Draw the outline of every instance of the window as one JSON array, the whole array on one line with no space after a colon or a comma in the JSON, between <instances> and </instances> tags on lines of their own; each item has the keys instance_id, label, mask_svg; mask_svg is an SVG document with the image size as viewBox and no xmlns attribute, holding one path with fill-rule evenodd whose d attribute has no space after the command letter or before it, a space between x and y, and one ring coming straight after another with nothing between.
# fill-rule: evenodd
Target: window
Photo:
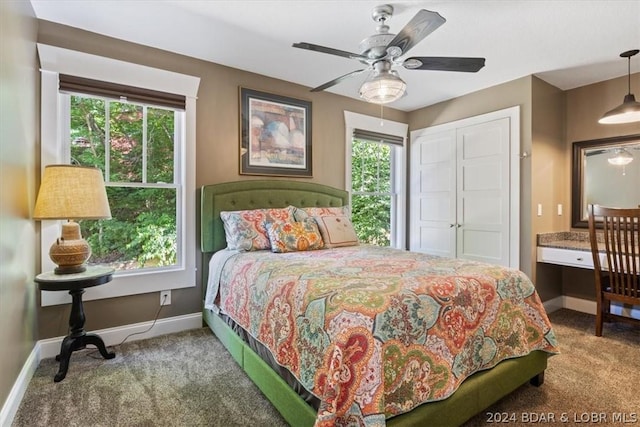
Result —
<instances>
[{"instance_id":1,"label":"window","mask_svg":"<svg viewBox=\"0 0 640 427\"><path fill-rule=\"evenodd\" d=\"M389 246L391 235L391 210L392 200L395 200L395 195L392 191L391 180L391 159L392 151L390 146L382 143L359 139L355 135L352 143L351 206L352 216L355 229L360 241L381 246Z\"/></svg>"},{"instance_id":2,"label":"window","mask_svg":"<svg viewBox=\"0 0 640 427\"><path fill-rule=\"evenodd\" d=\"M183 204L182 175L175 172L180 170L181 159L176 148L183 145L181 128L184 120L184 111L171 110L165 107L95 97L83 94L65 93L65 86L61 75L62 124L64 149L68 151L71 163L97 167L102 170L113 218L109 220L84 220L80 222L82 234L88 241L93 253L87 263L108 265L123 273L141 269L174 267L182 264L178 243L182 241L179 213L179 207Z\"/></svg>"},{"instance_id":3,"label":"window","mask_svg":"<svg viewBox=\"0 0 640 427\"><path fill-rule=\"evenodd\" d=\"M352 219L360 241L371 244L401 248L405 247L405 171L405 151L404 146L408 125L353 113L344 112L347 125L346 184L350 191Z\"/></svg>"},{"instance_id":4,"label":"window","mask_svg":"<svg viewBox=\"0 0 640 427\"><path fill-rule=\"evenodd\" d=\"M82 221L83 235L91 242L93 254L90 263L110 264L118 270L109 285L87 289L83 299L88 300L137 294L195 286L195 204L195 109L199 78L46 45L38 44L41 67L41 160L43 169L48 164L73 163L96 166L103 171L113 219L97 221ZM48 248L60 233L60 221L41 221L42 271L50 271L53 266L47 254ZM42 291L42 306L66 303L71 299L63 293Z\"/></svg>"}]
</instances>

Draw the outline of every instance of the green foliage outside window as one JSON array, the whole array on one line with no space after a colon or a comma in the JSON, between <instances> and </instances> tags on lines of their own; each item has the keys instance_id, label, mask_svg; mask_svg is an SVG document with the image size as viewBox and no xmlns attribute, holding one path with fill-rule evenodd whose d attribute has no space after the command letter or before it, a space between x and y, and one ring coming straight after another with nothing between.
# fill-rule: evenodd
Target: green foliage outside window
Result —
<instances>
[{"instance_id":1,"label":"green foliage outside window","mask_svg":"<svg viewBox=\"0 0 640 427\"><path fill-rule=\"evenodd\" d=\"M70 118L71 160L75 164L98 167L104 173L112 216L110 220L85 220L81 222L82 233L92 248L91 264L107 264L121 270L172 265L177 263L177 236L176 221L177 189L173 186L159 186L154 184L174 184L174 112L170 110L79 96L71 96ZM142 138L146 129L146 149ZM108 137L109 145L104 144Z\"/></svg>"},{"instance_id":2,"label":"green foliage outside window","mask_svg":"<svg viewBox=\"0 0 640 427\"><path fill-rule=\"evenodd\" d=\"M391 226L391 147L385 144L381 144L364 141L354 140L352 144L352 184L351 206L354 228L361 242L383 246L390 246Z\"/></svg>"}]
</instances>

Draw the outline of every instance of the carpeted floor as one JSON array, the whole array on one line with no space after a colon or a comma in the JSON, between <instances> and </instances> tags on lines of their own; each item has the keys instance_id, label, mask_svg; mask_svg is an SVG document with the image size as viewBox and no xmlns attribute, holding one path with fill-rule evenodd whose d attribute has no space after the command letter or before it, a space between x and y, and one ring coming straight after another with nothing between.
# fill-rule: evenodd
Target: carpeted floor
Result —
<instances>
[{"instance_id":1,"label":"carpeted floor","mask_svg":"<svg viewBox=\"0 0 640 427\"><path fill-rule=\"evenodd\" d=\"M558 425L640 425L640 330L627 324L617 323L605 324L602 338L594 336L595 316L564 309L549 315L558 339L561 353L549 358L543 387L536 387L526 384L465 424L465 427L485 426L494 414L507 415L511 425L553 424ZM626 416L627 423L615 421L621 416ZM593 413L597 422L591 422ZM544 415L549 420L544 423ZM539 421L526 423L535 419Z\"/></svg>"},{"instance_id":2,"label":"carpeted floor","mask_svg":"<svg viewBox=\"0 0 640 427\"><path fill-rule=\"evenodd\" d=\"M275 427L287 425L266 399L234 362L224 348L208 329L200 329L124 344L115 348L116 359L104 360L91 350L74 353L66 379L59 383L52 382L58 366L54 359L43 360L32 379L13 423L13 427L40 426L230 426ZM583 426L595 416L601 425L640 425L640 329L623 324L607 324L603 338L593 336L594 316L562 309L550 315L559 340L561 354L550 358L544 385L538 388L527 384L466 423L466 427L485 425L489 422L514 425L549 424Z\"/></svg>"},{"instance_id":3,"label":"carpeted floor","mask_svg":"<svg viewBox=\"0 0 640 427\"><path fill-rule=\"evenodd\" d=\"M104 361L93 349L73 353L67 377L59 383L53 383L53 377L59 368L54 358L42 361L29 385L12 426L36 427L143 426L274 426L287 426L287 424L235 362L210 330L203 328L115 346L116 358Z\"/></svg>"}]
</instances>

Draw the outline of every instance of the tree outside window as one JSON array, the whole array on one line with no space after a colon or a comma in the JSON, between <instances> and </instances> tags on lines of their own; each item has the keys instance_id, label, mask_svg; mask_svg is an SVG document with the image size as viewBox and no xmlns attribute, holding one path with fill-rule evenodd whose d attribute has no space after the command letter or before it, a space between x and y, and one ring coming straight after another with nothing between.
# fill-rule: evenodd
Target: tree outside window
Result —
<instances>
[{"instance_id":1,"label":"tree outside window","mask_svg":"<svg viewBox=\"0 0 640 427\"><path fill-rule=\"evenodd\" d=\"M354 227L361 242L382 246L389 246L391 237L391 210L393 195L391 182L391 167L392 147L386 144L354 139L352 143L351 210Z\"/></svg>"},{"instance_id":2,"label":"tree outside window","mask_svg":"<svg viewBox=\"0 0 640 427\"><path fill-rule=\"evenodd\" d=\"M81 222L82 233L87 239L92 249L90 264L107 264L119 270L127 270L169 266L178 264L177 212L179 187L175 182L175 132L177 112L170 109L85 96L70 95L70 151L71 163L97 167L103 171L113 219L107 220L85 220Z\"/></svg>"}]
</instances>

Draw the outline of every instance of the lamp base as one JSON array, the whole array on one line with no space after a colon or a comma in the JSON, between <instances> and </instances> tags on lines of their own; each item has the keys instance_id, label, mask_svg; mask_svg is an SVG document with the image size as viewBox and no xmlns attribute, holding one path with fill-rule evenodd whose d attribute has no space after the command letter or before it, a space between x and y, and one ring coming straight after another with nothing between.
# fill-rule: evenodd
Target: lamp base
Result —
<instances>
[{"instance_id":1,"label":"lamp base","mask_svg":"<svg viewBox=\"0 0 640 427\"><path fill-rule=\"evenodd\" d=\"M75 221L70 221L62 225L62 234L51 247L49 253L50 258L58 267L54 269L54 273L62 275L67 274L80 273L85 271L86 267L85 263L91 255L91 250L86 240L82 239L79 226Z\"/></svg>"},{"instance_id":2,"label":"lamp base","mask_svg":"<svg viewBox=\"0 0 640 427\"><path fill-rule=\"evenodd\" d=\"M84 264L79 266L57 267L54 269L54 273L60 275L79 273L86 271L86 264L85 266Z\"/></svg>"}]
</instances>

